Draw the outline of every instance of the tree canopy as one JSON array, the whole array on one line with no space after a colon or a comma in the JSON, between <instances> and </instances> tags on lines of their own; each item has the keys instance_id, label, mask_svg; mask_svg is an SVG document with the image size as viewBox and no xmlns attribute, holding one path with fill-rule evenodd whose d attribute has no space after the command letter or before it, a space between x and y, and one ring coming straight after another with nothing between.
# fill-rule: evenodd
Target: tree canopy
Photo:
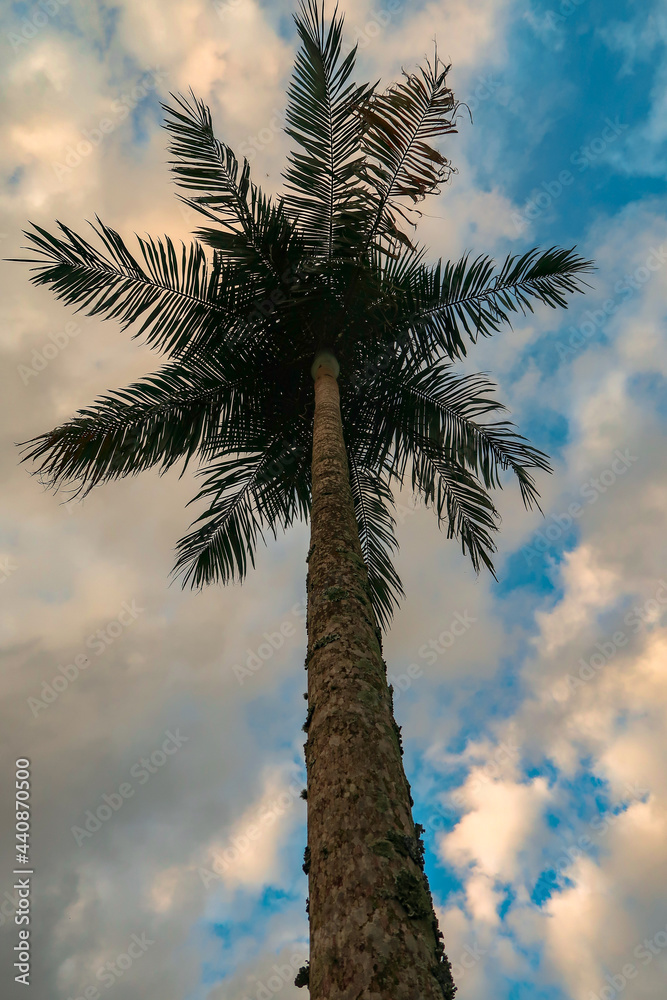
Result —
<instances>
[{"instance_id":1,"label":"tree canopy","mask_svg":"<svg viewBox=\"0 0 667 1000\"><path fill-rule=\"evenodd\" d=\"M343 55L343 19L336 9L329 21L317 0L303 0L295 20L301 43L288 93L286 131L295 143L284 174L285 195L267 197L227 144L215 137L210 109L192 93L164 106L172 169L183 200L204 219L189 247L165 238L138 237L138 251L131 251L119 234L96 218L95 245L62 223L54 234L36 225L29 232L33 283L50 286L56 296L87 314L117 321L163 356L160 369L126 388L108 392L64 424L25 443L23 458L36 461L43 481L54 488L70 484L82 495L99 484L156 466L161 472L197 461L201 487L193 500L207 505L178 544L175 572L194 587L245 577L260 539L309 516L313 389L310 367L317 351L330 350L340 363L341 408L356 513L377 619L386 627L403 589L391 559L396 549L392 488L406 483L434 509L448 536L457 538L476 569L492 567L499 516L491 496L506 469L514 473L526 506L538 503L534 471L550 469L547 457L499 416L504 410L488 377L457 373L455 364L480 337L487 337L538 303L563 308L593 265L571 249L531 250L497 264L486 254L431 264L413 235L420 202L439 191L453 167L433 143L456 130L456 101L446 82L449 69L437 56L387 89L353 82L356 48Z\"/></svg>"}]
</instances>

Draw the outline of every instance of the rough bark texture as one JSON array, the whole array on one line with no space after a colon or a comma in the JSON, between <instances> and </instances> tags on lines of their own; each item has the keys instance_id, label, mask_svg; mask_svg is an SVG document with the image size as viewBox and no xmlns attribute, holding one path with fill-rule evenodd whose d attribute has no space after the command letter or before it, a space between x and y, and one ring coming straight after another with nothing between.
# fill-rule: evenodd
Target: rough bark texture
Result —
<instances>
[{"instance_id":1,"label":"rough bark texture","mask_svg":"<svg viewBox=\"0 0 667 1000\"><path fill-rule=\"evenodd\" d=\"M377 625L373 613L352 498L341 421L338 384L329 367L319 367L316 379L312 477L313 493L308 582L308 701L306 757L308 780L308 839L304 867L309 872L310 968L296 978L299 985L307 979L312 1000L441 1000L454 996L450 966L444 953L423 866L423 847L411 814L412 798L402 765L400 732L394 720Z\"/></svg>"}]
</instances>

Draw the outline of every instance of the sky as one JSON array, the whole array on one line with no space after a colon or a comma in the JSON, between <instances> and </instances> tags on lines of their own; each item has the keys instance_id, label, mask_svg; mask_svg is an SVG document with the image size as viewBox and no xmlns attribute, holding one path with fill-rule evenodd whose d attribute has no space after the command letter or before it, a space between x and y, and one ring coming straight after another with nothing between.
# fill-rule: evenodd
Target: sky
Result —
<instances>
[{"instance_id":1,"label":"sky","mask_svg":"<svg viewBox=\"0 0 667 1000\"><path fill-rule=\"evenodd\" d=\"M551 455L555 473L538 478L544 514L526 512L510 479L499 496L498 583L473 568L409 492L397 496L398 567L407 595L384 642L418 820L426 829L427 870L461 1000L656 1000L667 975L667 575L666 351L667 278L667 3L663 0L346 0L346 36L359 43L358 77L388 84L438 48L459 101L459 131L441 144L458 171L425 209L417 234L433 260L487 251L497 259L535 247L574 246L597 263L590 289L565 311L542 308L470 350L464 368L491 374L522 433ZM169 582L175 543L188 530L195 477L148 473L97 489L81 504L45 491L19 462L15 444L61 423L104 391L127 384L156 366L150 350L110 323L84 319L29 283L26 265L4 263L1 270L2 492L0 499L1 800L0 897L3 997L27 995L14 980L14 761L29 758L32 784L32 996L52 1000L101 997L126 1000L290 1000L303 995L291 982L307 954L303 740L305 525L266 546L244 585L193 593ZM250 160L255 179L278 192L288 141L282 130L285 96L296 45L291 3L250 0L126 0L4 3L0 16L2 112L0 231L2 258L17 256L28 219L49 229L56 217L80 232L96 214L127 238L146 232L186 239L197 220L178 204L168 167L160 101L191 88L211 106L217 135Z\"/></svg>"}]
</instances>

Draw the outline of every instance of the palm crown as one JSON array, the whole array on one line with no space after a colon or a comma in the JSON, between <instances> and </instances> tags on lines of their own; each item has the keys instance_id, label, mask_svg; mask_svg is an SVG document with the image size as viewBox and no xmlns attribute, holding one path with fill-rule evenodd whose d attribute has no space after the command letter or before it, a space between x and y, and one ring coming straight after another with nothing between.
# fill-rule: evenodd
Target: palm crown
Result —
<instances>
[{"instance_id":1,"label":"palm crown","mask_svg":"<svg viewBox=\"0 0 667 1000\"><path fill-rule=\"evenodd\" d=\"M187 203L206 217L191 246L178 248L168 237L139 239L139 255L132 254L118 234L97 219L100 251L62 223L57 236L37 226L30 233L34 283L50 285L56 295L92 315L116 319L167 358L160 369L129 387L102 396L68 422L25 443L24 459L36 459L44 481L54 487L73 482L82 493L101 483L156 466L162 471L197 458L203 482L195 500L209 504L179 543L175 571L194 586L244 577L260 538L309 517L313 405L311 364L319 350L333 351L340 365L341 410L355 507L376 615L385 626L403 589L391 561L396 547L391 486L409 481L469 555L475 568L491 568L498 516L489 491L500 485L501 470L513 470L526 506L538 502L532 469L550 469L545 455L525 442L510 423L488 418L503 409L486 377L456 374L452 363L466 354L467 342L492 334L516 312L531 310L534 302L565 307L567 294L581 289L590 264L572 251L554 249L508 258L498 269L487 256L430 266L411 238L417 202L437 191L452 169L432 141L455 130L456 103L446 81L448 70L437 57L387 90L351 83L356 49L342 58L342 19L335 10L329 23L315 0L304 0L295 19L301 42L288 95L287 132L299 148L289 156L282 199L266 197L228 146L214 137L209 109L192 95L166 108L173 171Z\"/></svg>"}]
</instances>

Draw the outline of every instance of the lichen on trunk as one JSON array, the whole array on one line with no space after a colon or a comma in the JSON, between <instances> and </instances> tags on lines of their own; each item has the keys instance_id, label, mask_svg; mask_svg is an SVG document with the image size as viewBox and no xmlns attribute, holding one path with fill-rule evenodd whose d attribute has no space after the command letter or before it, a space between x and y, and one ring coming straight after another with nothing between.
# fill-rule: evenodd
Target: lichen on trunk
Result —
<instances>
[{"instance_id":1,"label":"lichen on trunk","mask_svg":"<svg viewBox=\"0 0 667 1000\"><path fill-rule=\"evenodd\" d=\"M299 986L308 983L312 1000L451 1000L455 990L423 868L423 845L411 814L411 797L401 758L400 734L393 717L393 709L354 511L341 418L337 362L325 354L314 364L315 410L313 433L311 543L308 555L307 597L308 601L308 705L306 754L308 818L307 868L309 880L310 966L299 975Z\"/></svg>"}]
</instances>

